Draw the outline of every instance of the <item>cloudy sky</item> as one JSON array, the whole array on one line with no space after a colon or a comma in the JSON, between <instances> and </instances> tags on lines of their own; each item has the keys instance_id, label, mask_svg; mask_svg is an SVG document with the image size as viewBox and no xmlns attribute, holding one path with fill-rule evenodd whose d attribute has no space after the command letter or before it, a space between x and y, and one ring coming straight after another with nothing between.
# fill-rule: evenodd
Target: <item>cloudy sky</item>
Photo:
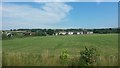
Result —
<instances>
[{"instance_id":1,"label":"cloudy sky","mask_svg":"<svg viewBox=\"0 0 120 68\"><path fill-rule=\"evenodd\" d=\"M101 2L101 0L96 0L96 2L38 2L38 0L34 0L34 2L3 2L2 6L0 6L0 11L2 11L2 29L10 29L27 28L100 28L113 27L117 27L118 25L118 3L116 2ZM69 0L72 1L74 0ZM14 0L10 0L12 1ZM50 1L52 0L48 0Z\"/></svg>"}]
</instances>

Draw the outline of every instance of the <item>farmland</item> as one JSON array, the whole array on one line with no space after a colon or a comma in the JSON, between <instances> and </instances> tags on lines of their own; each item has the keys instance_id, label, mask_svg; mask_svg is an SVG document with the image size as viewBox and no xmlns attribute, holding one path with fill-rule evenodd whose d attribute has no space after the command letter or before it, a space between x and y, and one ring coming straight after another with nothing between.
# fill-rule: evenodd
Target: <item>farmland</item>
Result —
<instances>
[{"instance_id":1,"label":"farmland","mask_svg":"<svg viewBox=\"0 0 120 68\"><path fill-rule=\"evenodd\" d=\"M4 40L2 41L3 57L3 65L9 66L10 65L17 65L36 65L36 66L43 65L61 65L59 62L58 58L62 50L67 49L69 56L70 54L70 58L72 57L76 57L80 55L80 51L84 50L85 46L89 48L93 47L94 49L95 47L102 58L102 60L97 64L100 65L117 65L118 51L118 35L116 34L95 34L91 35L75 35L57 36L40 36L34 37L16 38L8 40ZM110 55L111 56L113 56L112 59L113 60L109 60Z\"/></svg>"}]
</instances>

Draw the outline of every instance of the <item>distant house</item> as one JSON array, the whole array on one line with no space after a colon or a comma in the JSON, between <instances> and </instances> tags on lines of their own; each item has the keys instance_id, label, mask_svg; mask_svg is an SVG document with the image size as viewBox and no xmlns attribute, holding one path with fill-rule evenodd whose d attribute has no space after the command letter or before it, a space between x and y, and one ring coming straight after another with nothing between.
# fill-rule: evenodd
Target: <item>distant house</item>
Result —
<instances>
[{"instance_id":1,"label":"distant house","mask_svg":"<svg viewBox=\"0 0 120 68\"><path fill-rule=\"evenodd\" d=\"M25 36L37 36L38 34L38 33L29 31L19 31L15 30L17 31L2 31L2 34L4 34L9 37L16 36L14 35L19 35L22 36L20 35ZM85 30L79 31L74 31L76 30L72 31L60 30L62 31L57 31L53 34L56 35L75 35L88 34L94 34L92 33L94 32ZM39 35L40 34L39 36L41 36L45 35L46 37L47 33L45 32L46 33L41 33L40 31Z\"/></svg>"},{"instance_id":2,"label":"distant house","mask_svg":"<svg viewBox=\"0 0 120 68\"><path fill-rule=\"evenodd\" d=\"M25 36L35 35L35 32L27 31L12 31L13 33L22 34Z\"/></svg>"},{"instance_id":3,"label":"distant house","mask_svg":"<svg viewBox=\"0 0 120 68\"><path fill-rule=\"evenodd\" d=\"M88 31L87 34L93 34L93 32L92 31Z\"/></svg>"},{"instance_id":4,"label":"distant house","mask_svg":"<svg viewBox=\"0 0 120 68\"><path fill-rule=\"evenodd\" d=\"M81 32L77 32L77 35L82 34L83 34L82 30Z\"/></svg>"},{"instance_id":5,"label":"distant house","mask_svg":"<svg viewBox=\"0 0 120 68\"><path fill-rule=\"evenodd\" d=\"M13 36L11 32L10 34L8 31L7 35L8 37L12 37Z\"/></svg>"},{"instance_id":6,"label":"distant house","mask_svg":"<svg viewBox=\"0 0 120 68\"><path fill-rule=\"evenodd\" d=\"M58 33L55 33L55 35L58 35Z\"/></svg>"},{"instance_id":7,"label":"distant house","mask_svg":"<svg viewBox=\"0 0 120 68\"><path fill-rule=\"evenodd\" d=\"M68 35L73 35L75 33L73 32L68 32Z\"/></svg>"},{"instance_id":8,"label":"distant house","mask_svg":"<svg viewBox=\"0 0 120 68\"><path fill-rule=\"evenodd\" d=\"M32 34L30 32L26 32L22 34L24 34L24 36L30 36Z\"/></svg>"},{"instance_id":9,"label":"distant house","mask_svg":"<svg viewBox=\"0 0 120 68\"><path fill-rule=\"evenodd\" d=\"M2 30L2 34L4 34L9 37L12 37L13 36L11 32L3 31Z\"/></svg>"},{"instance_id":10,"label":"distant house","mask_svg":"<svg viewBox=\"0 0 120 68\"><path fill-rule=\"evenodd\" d=\"M93 31L89 31L85 30L84 29L83 34L93 34Z\"/></svg>"},{"instance_id":11,"label":"distant house","mask_svg":"<svg viewBox=\"0 0 120 68\"><path fill-rule=\"evenodd\" d=\"M66 35L68 33L64 31L62 31L57 34L59 35Z\"/></svg>"},{"instance_id":12,"label":"distant house","mask_svg":"<svg viewBox=\"0 0 120 68\"><path fill-rule=\"evenodd\" d=\"M38 34L35 32L27 31L25 32L23 31L24 36L36 36Z\"/></svg>"},{"instance_id":13,"label":"distant house","mask_svg":"<svg viewBox=\"0 0 120 68\"><path fill-rule=\"evenodd\" d=\"M78 32L76 31L72 33L75 35L79 35L84 33L82 31Z\"/></svg>"},{"instance_id":14,"label":"distant house","mask_svg":"<svg viewBox=\"0 0 120 68\"><path fill-rule=\"evenodd\" d=\"M13 31L11 32L21 33L25 33L27 31Z\"/></svg>"},{"instance_id":15,"label":"distant house","mask_svg":"<svg viewBox=\"0 0 120 68\"><path fill-rule=\"evenodd\" d=\"M36 34L36 32L30 32L30 34L31 36L35 36Z\"/></svg>"},{"instance_id":16,"label":"distant house","mask_svg":"<svg viewBox=\"0 0 120 68\"><path fill-rule=\"evenodd\" d=\"M92 34L92 32L87 32L89 33L81 31L80 32L74 31L64 32L66 31L59 31L61 32L56 32L55 35L74 35L87 34Z\"/></svg>"}]
</instances>

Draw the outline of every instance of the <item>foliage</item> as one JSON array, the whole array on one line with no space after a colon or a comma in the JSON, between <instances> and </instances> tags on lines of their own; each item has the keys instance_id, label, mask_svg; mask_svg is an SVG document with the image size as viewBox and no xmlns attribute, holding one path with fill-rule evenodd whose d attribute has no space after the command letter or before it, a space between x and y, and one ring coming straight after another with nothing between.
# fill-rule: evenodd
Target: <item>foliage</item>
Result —
<instances>
[{"instance_id":1,"label":"foliage","mask_svg":"<svg viewBox=\"0 0 120 68\"><path fill-rule=\"evenodd\" d=\"M69 55L67 49L64 49L61 53L60 55L60 59L62 64L68 64Z\"/></svg>"},{"instance_id":2,"label":"foliage","mask_svg":"<svg viewBox=\"0 0 120 68\"><path fill-rule=\"evenodd\" d=\"M83 66L90 65L94 65L92 64L96 63L97 57L97 55L98 57L97 52L95 48L86 48L85 46L85 50L80 52L80 65L85 65Z\"/></svg>"},{"instance_id":3,"label":"foliage","mask_svg":"<svg viewBox=\"0 0 120 68\"><path fill-rule=\"evenodd\" d=\"M67 49L65 49L61 52L60 59L64 60L68 59L69 55Z\"/></svg>"},{"instance_id":4,"label":"foliage","mask_svg":"<svg viewBox=\"0 0 120 68\"><path fill-rule=\"evenodd\" d=\"M73 31L75 35L76 34L78 34L75 32L82 31L85 35L87 32L88 31L92 31L94 33L104 34L111 33L119 33L118 29L119 30L118 28L104 28L102 29L10 29L10 32L12 32L13 37L18 38L26 37L35 36L44 36L51 35L55 35L56 32L64 31L69 32ZM9 38L4 35L3 34L3 39L10 39L11 36L9 34ZM20 32L20 34L16 32L13 31L25 31L25 32L21 34ZM64 34L59 34L62 35ZM67 36L67 33L66 34Z\"/></svg>"},{"instance_id":5,"label":"foliage","mask_svg":"<svg viewBox=\"0 0 120 68\"><path fill-rule=\"evenodd\" d=\"M76 32L77 31L84 31L82 32L87 31L93 31L95 33L105 34L110 33L120 33L119 28L103 28L101 29L54 29L56 30L52 29L18 29L19 32L19 30L22 31L28 31L35 32L39 30L42 31L47 32L48 35L53 35L55 33L53 32L66 31L67 32L72 31ZM15 30L15 29L14 28L14 30Z\"/></svg>"},{"instance_id":6,"label":"foliage","mask_svg":"<svg viewBox=\"0 0 120 68\"><path fill-rule=\"evenodd\" d=\"M25 36L23 35L25 34L21 33L12 32L13 36L13 37L18 38L23 38Z\"/></svg>"},{"instance_id":7,"label":"foliage","mask_svg":"<svg viewBox=\"0 0 120 68\"><path fill-rule=\"evenodd\" d=\"M104 34L111 33L119 33L119 29L115 28L107 28L105 29L93 29L93 32L96 33Z\"/></svg>"},{"instance_id":8,"label":"foliage","mask_svg":"<svg viewBox=\"0 0 120 68\"><path fill-rule=\"evenodd\" d=\"M48 29L47 32L48 35L53 35L55 33L54 30L50 29Z\"/></svg>"},{"instance_id":9,"label":"foliage","mask_svg":"<svg viewBox=\"0 0 120 68\"><path fill-rule=\"evenodd\" d=\"M37 31L36 32L36 36L46 36L46 33L44 31L40 30L39 30Z\"/></svg>"},{"instance_id":10,"label":"foliage","mask_svg":"<svg viewBox=\"0 0 120 68\"><path fill-rule=\"evenodd\" d=\"M2 40L11 39L12 38L11 35L7 36L8 35L3 33L2 36Z\"/></svg>"}]
</instances>

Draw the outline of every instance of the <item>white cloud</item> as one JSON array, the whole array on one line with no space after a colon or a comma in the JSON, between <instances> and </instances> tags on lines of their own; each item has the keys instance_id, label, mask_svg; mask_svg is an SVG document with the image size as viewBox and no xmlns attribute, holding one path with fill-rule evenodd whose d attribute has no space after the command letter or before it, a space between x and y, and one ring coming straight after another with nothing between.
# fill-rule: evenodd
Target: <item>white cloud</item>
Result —
<instances>
[{"instance_id":1,"label":"white cloud","mask_svg":"<svg viewBox=\"0 0 120 68\"><path fill-rule=\"evenodd\" d=\"M18 28L22 27L20 28L24 27L22 28L26 27L30 28L31 27L36 27L41 25L42 27L42 25L58 23L59 22L66 18L67 14L69 13L72 8L72 7L64 3L44 3L44 5L40 8L33 8L32 6L28 5L21 5L6 3L4 3L3 8L3 28L13 28L20 27Z\"/></svg>"}]
</instances>

